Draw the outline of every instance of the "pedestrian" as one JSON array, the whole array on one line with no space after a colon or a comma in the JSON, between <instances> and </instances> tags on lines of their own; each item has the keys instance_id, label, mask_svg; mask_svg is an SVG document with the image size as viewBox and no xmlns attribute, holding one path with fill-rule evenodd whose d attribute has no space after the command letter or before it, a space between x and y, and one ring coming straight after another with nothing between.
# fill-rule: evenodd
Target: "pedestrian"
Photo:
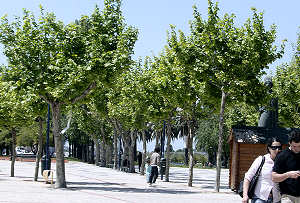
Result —
<instances>
[{"instance_id":1,"label":"pedestrian","mask_svg":"<svg viewBox=\"0 0 300 203\"><path fill-rule=\"evenodd\" d=\"M146 168L146 182L149 183L150 183L150 179L151 169L150 161L150 157L147 156L146 159L145 170Z\"/></svg>"},{"instance_id":2,"label":"pedestrian","mask_svg":"<svg viewBox=\"0 0 300 203\"><path fill-rule=\"evenodd\" d=\"M300 177L299 179L300 173L300 132L293 131L289 137L289 147L283 151L276 157L275 162L273 169L272 178L274 182L279 182L279 186L281 191L282 197L282 203L300 203Z\"/></svg>"},{"instance_id":3,"label":"pedestrian","mask_svg":"<svg viewBox=\"0 0 300 203\"><path fill-rule=\"evenodd\" d=\"M149 180L149 184L152 185L152 183L155 183L158 176L158 167L160 163L160 148L158 147L156 147L150 158L151 171Z\"/></svg>"},{"instance_id":4,"label":"pedestrian","mask_svg":"<svg viewBox=\"0 0 300 203\"><path fill-rule=\"evenodd\" d=\"M243 191L243 197L242 202L247 203L249 199L248 195L247 195L250 183L255 174L262 162L263 157L265 158L265 162L263 164L254 192L254 196L252 199L251 203L276 203L280 202L280 192L278 186L278 184L272 181L272 171L274 164L275 157L277 156L278 152L280 152L282 148L282 144L275 138L271 138L267 140L267 151L268 153L262 156L257 157L252 164L249 169L246 173L244 178Z\"/></svg>"},{"instance_id":5,"label":"pedestrian","mask_svg":"<svg viewBox=\"0 0 300 203\"><path fill-rule=\"evenodd\" d=\"M137 158L139 170L140 173L140 169L142 164L142 153L140 152L138 152Z\"/></svg>"},{"instance_id":6,"label":"pedestrian","mask_svg":"<svg viewBox=\"0 0 300 203\"><path fill-rule=\"evenodd\" d=\"M121 170L127 172L129 172L130 164L129 160L128 159L128 155L123 155L122 163L122 167Z\"/></svg>"}]
</instances>

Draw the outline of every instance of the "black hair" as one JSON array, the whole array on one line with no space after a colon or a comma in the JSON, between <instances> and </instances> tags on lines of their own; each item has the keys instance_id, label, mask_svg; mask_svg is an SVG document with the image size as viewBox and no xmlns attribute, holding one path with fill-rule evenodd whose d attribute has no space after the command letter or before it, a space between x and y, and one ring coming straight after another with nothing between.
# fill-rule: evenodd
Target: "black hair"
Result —
<instances>
[{"instance_id":1,"label":"black hair","mask_svg":"<svg viewBox=\"0 0 300 203\"><path fill-rule=\"evenodd\" d=\"M292 131L290 134L289 139L289 143L293 142L298 143L300 142L300 132L298 131Z\"/></svg>"},{"instance_id":2,"label":"black hair","mask_svg":"<svg viewBox=\"0 0 300 203\"><path fill-rule=\"evenodd\" d=\"M273 138L268 138L266 142L267 146L267 152L270 153L269 148L270 147L272 146L273 142L279 142L281 145L281 141L276 137L271 137Z\"/></svg>"},{"instance_id":3,"label":"black hair","mask_svg":"<svg viewBox=\"0 0 300 203\"><path fill-rule=\"evenodd\" d=\"M160 153L160 147L156 147L154 150L154 152L159 153Z\"/></svg>"}]
</instances>

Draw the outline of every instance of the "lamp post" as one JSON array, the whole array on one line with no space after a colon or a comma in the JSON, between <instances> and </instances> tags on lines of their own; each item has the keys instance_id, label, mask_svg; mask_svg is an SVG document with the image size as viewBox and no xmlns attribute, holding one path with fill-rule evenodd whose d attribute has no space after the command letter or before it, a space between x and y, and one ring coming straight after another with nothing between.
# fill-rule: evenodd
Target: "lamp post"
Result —
<instances>
[{"instance_id":1,"label":"lamp post","mask_svg":"<svg viewBox=\"0 0 300 203\"><path fill-rule=\"evenodd\" d=\"M165 142L164 144L165 140L165 121L163 121L163 135L161 137L161 157L164 158L164 148Z\"/></svg>"},{"instance_id":2,"label":"lamp post","mask_svg":"<svg viewBox=\"0 0 300 203\"><path fill-rule=\"evenodd\" d=\"M164 144L165 140L165 121L163 121L163 135L161 137L161 157L163 160L164 156L164 148L165 142ZM164 166L163 167L161 163L161 180L163 180L162 166L163 168Z\"/></svg>"}]
</instances>

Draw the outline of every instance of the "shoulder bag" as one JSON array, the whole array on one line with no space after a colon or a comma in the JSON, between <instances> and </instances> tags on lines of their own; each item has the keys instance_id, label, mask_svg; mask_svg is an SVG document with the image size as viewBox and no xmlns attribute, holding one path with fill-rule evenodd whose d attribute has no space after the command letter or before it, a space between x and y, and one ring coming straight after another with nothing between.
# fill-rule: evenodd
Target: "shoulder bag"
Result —
<instances>
[{"instance_id":1,"label":"shoulder bag","mask_svg":"<svg viewBox=\"0 0 300 203\"><path fill-rule=\"evenodd\" d=\"M262 160L260 165L258 169L250 182L248 192L248 196L251 200L253 198L256 184L257 184L258 179L262 169L263 165L265 161L265 157L263 156L262 155ZM243 179L240 183L238 191L238 193L242 198L243 196L243 185L244 181Z\"/></svg>"}]
</instances>

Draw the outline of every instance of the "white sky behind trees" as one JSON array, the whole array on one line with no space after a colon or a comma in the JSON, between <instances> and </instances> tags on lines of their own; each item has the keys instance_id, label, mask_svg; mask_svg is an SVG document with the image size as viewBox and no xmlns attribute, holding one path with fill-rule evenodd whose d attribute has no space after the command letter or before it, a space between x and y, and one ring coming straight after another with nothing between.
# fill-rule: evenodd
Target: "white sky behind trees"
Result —
<instances>
[{"instance_id":1,"label":"white sky behind trees","mask_svg":"<svg viewBox=\"0 0 300 203\"><path fill-rule=\"evenodd\" d=\"M143 58L146 56L158 55L162 50L166 43L167 35L167 31L170 27L170 24L175 25L177 30L179 29L188 35L189 31L189 21L193 19L193 11L192 6L196 5L204 19L207 15L207 0L123 0L123 4L122 8L126 23L139 29L139 34L135 49L134 59ZM277 39L276 44L279 46L282 40L287 39L285 53L283 57L270 65L270 69L268 70L268 74L275 73L276 66L281 64L290 62L295 51L297 39L297 33L299 33L300 20L300 0L289 0L285 1L279 0L219 0L220 14L229 13L234 13L236 17L235 21L237 26L242 25L252 14L251 7L255 7L260 12L264 12L264 24L267 29L274 23L277 27ZM34 12L36 17L39 15L39 7L40 3L44 7L45 11L54 12L58 19L62 21L66 24L80 18L81 15L91 15L96 4L102 9L104 0L10 0L1 2L0 13L1 18L6 13L11 20L15 16L22 16L23 8ZM2 53L2 47L0 44L0 64L6 64L5 56ZM181 140L180 144L172 144L175 150L183 147L183 143ZM153 150L150 146L150 151Z\"/></svg>"}]
</instances>

